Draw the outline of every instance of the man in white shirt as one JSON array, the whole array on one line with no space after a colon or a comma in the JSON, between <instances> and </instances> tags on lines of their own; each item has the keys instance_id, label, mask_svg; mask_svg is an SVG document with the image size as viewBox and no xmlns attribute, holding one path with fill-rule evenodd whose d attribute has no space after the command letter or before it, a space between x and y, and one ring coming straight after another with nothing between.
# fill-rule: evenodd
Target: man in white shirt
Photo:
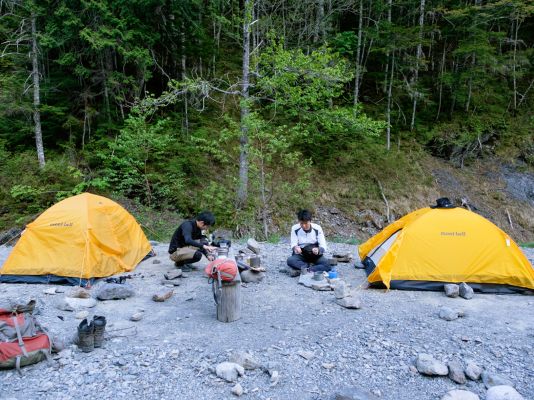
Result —
<instances>
[{"instance_id":1,"label":"man in white shirt","mask_svg":"<svg viewBox=\"0 0 534 400\"><path fill-rule=\"evenodd\" d=\"M292 226L291 233L291 246L293 253L287 260L287 264L290 268L290 276L296 276L309 271L315 272L324 271L329 271L331 268L328 259L323 255L327 247L325 237L321 226L311 222L312 218L311 212L307 210L300 210L297 214L299 223Z\"/></svg>"}]
</instances>

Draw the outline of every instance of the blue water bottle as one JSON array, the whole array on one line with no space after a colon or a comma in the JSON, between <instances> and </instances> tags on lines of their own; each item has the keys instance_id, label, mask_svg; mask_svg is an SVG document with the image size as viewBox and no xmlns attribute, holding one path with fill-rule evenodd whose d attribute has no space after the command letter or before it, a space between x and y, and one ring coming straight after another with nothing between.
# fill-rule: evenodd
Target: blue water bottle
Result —
<instances>
[{"instance_id":1,"label":"blue water bottle","mask_svg":"<svg viewBox=\"0 0 534 400\"><path fill-rule=\"evenodd\" d=\"M334 279L338 277L337 269L333 268L329 271L328 277L330 278L328 279Z\"/></svg>"}]
</instances>

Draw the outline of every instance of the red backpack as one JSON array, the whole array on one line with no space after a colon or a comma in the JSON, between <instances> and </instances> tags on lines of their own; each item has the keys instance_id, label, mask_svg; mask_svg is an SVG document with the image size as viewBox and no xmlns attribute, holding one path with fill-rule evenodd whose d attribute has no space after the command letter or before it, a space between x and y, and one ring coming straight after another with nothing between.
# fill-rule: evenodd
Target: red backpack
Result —
<instances>
[{"instance_id":1,"label":"red backpack","mask_svg":"<svg viewBox=\"0 0 534 400\"><path fill-rule=\"evenodd\" d=\"M0 307L0 369L15 368L20 371L20 367L36 363L50 357L52 343L44 328L40 325L32 313L35 305L35 300L25 305L17 305L8 309Z\"/></svg>"},{"instance_id":2,"label":"red backpack","mask_svg":"<svg viewBox=\"0 0 534 400\"><path fill-rule=\"evenodd\" d=\"M213 261L208 264L205 268L205 272L210 279L224 281L233 281L238 273L238 268L236 262L227 258L221 258Z\"/></svg>"}]
</instances>

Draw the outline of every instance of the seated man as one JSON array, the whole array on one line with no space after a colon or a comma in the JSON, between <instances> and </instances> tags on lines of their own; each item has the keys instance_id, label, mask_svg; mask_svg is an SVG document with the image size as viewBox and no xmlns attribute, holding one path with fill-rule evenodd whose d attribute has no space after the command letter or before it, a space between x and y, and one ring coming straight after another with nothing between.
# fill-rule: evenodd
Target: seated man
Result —
<instances>
[{"instance_id":1,"label":"seated man","mask_svg":"<svg viewBox=\"0 0 534 400\"><path fill-rule=\"evenodd\" d=\"M207 228L215 224L215 218L211 212L205 211L197 216L195 220L187 220L182 223L174 233L171 240L168 251L170 255L170 259L175 262L176 266L189 271L192 268L190 264L200 261L203 255L207 256L208 260L213 261L214 257L211 253L217 249L209 245L206 237L202 235L202 230Z\"/></svg>"},{"instance_id":2,"label":"seated man","mask_svg":"<svg viewBox=\"0 0 534 400\"><path fill-rule=\"evenodd\" d=\"M296 276L309 271L315 272L324 271L329 271L331 268L328 259L322 255L326 250L326 240L322 228L317 224L311 222L312 218L311 212L307 210L300 210L297 214L299 223L293 226L291 232L291 245L293 253L287 260L287 264L290 268L290 276Z\"/></svg>"}]
</instances>

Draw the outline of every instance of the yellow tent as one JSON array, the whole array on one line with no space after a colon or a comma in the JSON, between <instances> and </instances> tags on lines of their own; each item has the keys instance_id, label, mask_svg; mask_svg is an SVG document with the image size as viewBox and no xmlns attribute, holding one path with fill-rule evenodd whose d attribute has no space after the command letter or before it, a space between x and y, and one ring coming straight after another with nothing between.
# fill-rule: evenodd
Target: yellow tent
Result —
<instances>
[{"instance_id":1,"label":"yellow tent","mask_svg":"<svg viewBox=\"0 0 534 400\"><path fill-rule=\"evenodd\" d=\"M99 278L133 270L138 263L151 251L151 246L139 225L131 214L118 204L106 198L88 193L84 193L64 200L52 206L26 227L20 239L4 264L0 269L0 282L65 282L73 284L84 284L92 278Z\"/></svg>"},{"instance_id":2,"label":"yellow tent","mask_svg":"<svg viewBox=\"0 0 534 400\"><path fill-rule=\"evenodd\" d=\"M448 208L424 208L413 212L394 222L359 247L359 252L368 276L368 281L376 286L399 289L443 290L443 283L458 283L465 282L483 292L503 293L520 292L526 289L534 290L534 268L513 240L504 232L492 223L479 215L462 208L446 207Z\"/></svg>"}]
</instances>

